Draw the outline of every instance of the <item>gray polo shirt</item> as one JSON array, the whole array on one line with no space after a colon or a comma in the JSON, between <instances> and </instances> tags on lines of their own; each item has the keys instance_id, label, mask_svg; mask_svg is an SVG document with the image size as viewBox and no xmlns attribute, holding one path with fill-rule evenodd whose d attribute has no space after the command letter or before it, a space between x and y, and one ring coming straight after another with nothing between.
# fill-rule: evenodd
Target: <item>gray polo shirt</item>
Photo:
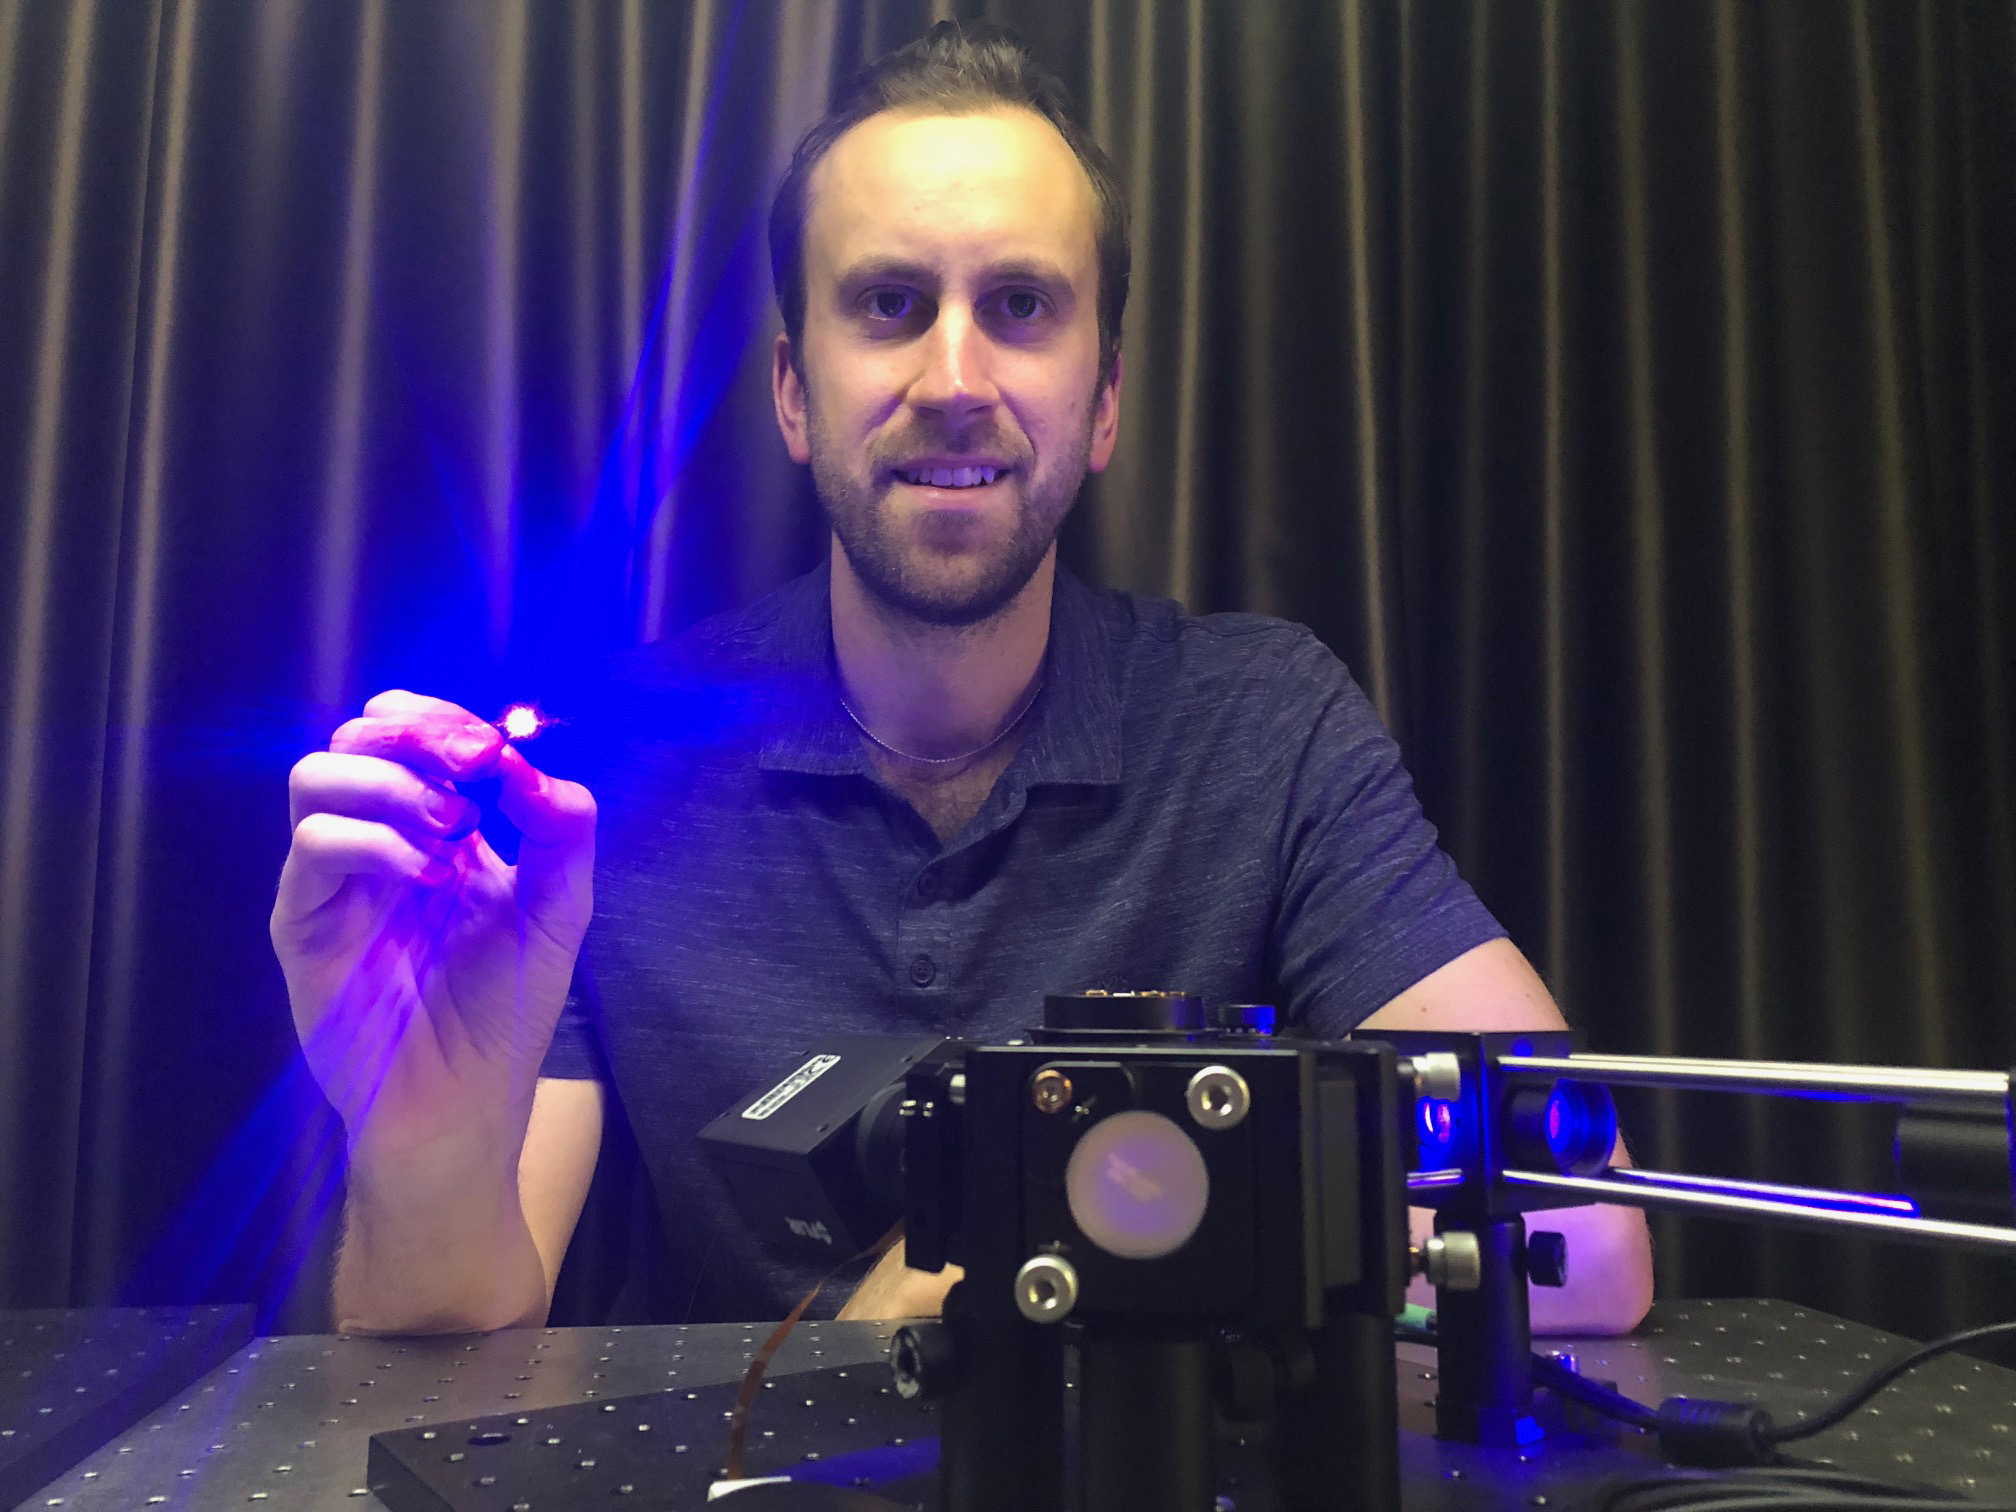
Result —
<instances>
[{"instance_id":1,"label":"gray polo shirt","mask_svg":"<svg viewBox=\"0 0 2016 1512\"><path fill-rule=\"evenodd\" d=\"M775 1263L740 1225L694 1142L696 1131L819 1035L850 1032L1010 1038L1037 1017L1044 994L1095 987L1185 989L1214 1002L1274 1002L1286 1023L1335 1036L1431 971L1503 932L1439 848L1393 742L1344 666L1304 627L1248 614L1189 616L1171 602L1093 591L1059 571L1045 677L1019 749L978 814L948 845L880 780L838 697L825 569L736 612L623 658L610 676L548 705L568 721L540 761L588 783L600 804L595 920L544 1075L602 1078L622 1101L663 1220L669 1291L692 1317L777 1317L803 1293L804 1274Z\"/></svg>"}]
</instances>

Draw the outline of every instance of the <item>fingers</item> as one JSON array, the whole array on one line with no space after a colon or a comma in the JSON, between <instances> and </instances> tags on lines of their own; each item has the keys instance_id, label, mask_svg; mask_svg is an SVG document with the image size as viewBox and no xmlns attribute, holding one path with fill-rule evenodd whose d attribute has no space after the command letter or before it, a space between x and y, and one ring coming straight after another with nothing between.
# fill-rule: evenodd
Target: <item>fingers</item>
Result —
<instances>
[{"instance_id":1,"label":"fingers","mask_svg":"<svg viewBox=\"0 0 2016 1512\"><path fill-rule=\"evenodd\" d=\"M317 812L306 815L294 829L293 839L283 868L275 913L276 919L306 915L326 901L352 876L433 885L454 877L454 862L432 846L420 844L389 824L336 813Z\"/></svg>"},{"instance_id":2,"label":"fingers","mask_svg":"<svg viewBox=\"0 0 2016 1512\"><path fill-rule=\"evenodd\" d=\"M420 839L459 839L474 831L480 819L480 808L467 798L397 762L375 756L318 751L302 759L289 775L290 821L297 826L311 814L326 813L384 822Z\"/></svg>"},{"instance_id":3,"label":"fingers","mask_svg":"<svg viewBox=\"0 0 2016 1512\"><path fill-rule=\"evenodd\" d=\"M518 890L524 905L537 911L562 913L571 924L585 928L591 905L596 813L594 798L584 786L537 771L515 748L506 744L497 762L501 784L498 806L523 836L517 860Z\"/></svg>"},{"instance_id":4,"label":"fingers","mask_svg":"<svg viewBox=\"0 0 2016 1512\"><path fill-rule=\"evenodd\" d=\"M461 707L445 701L396 690L377 695L366 704L362 715L338 728L329 745L334 753L369 756L399 763L430 776L450 780L476 780L493 776L506 740L498 730Z\"/></svg>"},{"instance_id":5,"label":"fingers","mask_svg":"<svg viewBox=\"0 0 2016 1512\"><path fill-rule=\"evenodd\" d=\"M585 928L592 882L595 803L585 787L540 773L493 727L456 704L394 689L371 698L361 715L336 730L329 750L304 757L289 778L298 849L302 826L317 817L340 817L385 828L417 850L472 834L481 815L474 804L447 784L500 778L499 808L521 833L517 889L521 904L549 919ZM367 841L354 831L323 826L311 835L301 877L333 891L346 857L357 858L360 872L381 866L402 877L412 858L388 849L382 836Z\"/></svg>"},{"instance_id":6,"label":"fingers","mask_svg":"<svg viewBox=\"0 0 2016 1512\"><path fill-rule=\"evenodd\" d=\"M584 786L540 772L514 746L506 745L499 755L496 774L501 780L498 806L529 843L545 845L570 846L593 838L596 815L595 801Z\"/></svg>"}]
</instances>

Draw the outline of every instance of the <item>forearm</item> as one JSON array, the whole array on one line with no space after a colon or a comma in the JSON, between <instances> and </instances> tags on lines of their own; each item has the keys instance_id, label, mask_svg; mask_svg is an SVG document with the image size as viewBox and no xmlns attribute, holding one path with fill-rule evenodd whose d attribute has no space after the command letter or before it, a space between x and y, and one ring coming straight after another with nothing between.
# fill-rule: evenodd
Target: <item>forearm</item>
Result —
<instances>
[{"instance_id":1,"label":"forearm","mask_svg":"<svg viewBox=\"0 0 2016 1512\"><path fill-rule=\"evenodd\" d=\"M940 1273L925 1272L907 1268L904 1242L900 1239L876 1263L837 1315L841 1321L876 1321L938 1315L946 1293L964 1274L960 1267L947 1265Z\"/></svg>"},{"instance_id":2,"label":"forearm","mask_svg":"<svg viewBox=\"0 0 2016 1512\"><path fill-rule=\"evenodd\" d=\"M403 1160L389 1170L353 1161L344 1240L338 1258L333 1289L334 1314L339 1331L364 1334L428 1334L474 1332L543 1324L550 1304L547 1276L519 1199L515 1145L507 1163L495 1153Z\"/></svg>"},{"instance_id":3,"label":"forearm","mask_svg":"<svg viewBox=\"0 0 2016 1512\"><path fill-rule=\"evenodd\" d=\"M1643 1318L1652 1301L1652 1273L1649 1234L1642 1212L1606 1204L1550 1210L1527 1215L1528 1232L1553 1230L1565 1236L1568 1258L1567 1281L1563 1287L1529 1287L1531 1327L1535 1334L1613 1335L1628 1332ZM1415 1208L1409 1212L1412 1241L1419 1246L1432 1232L1433 1212ZM1409 1302L1434 1307L1434 1288L1418 1277L1409 1289Z\"/></svg>"},{"instance_id":4,"label":"forearm","mask_svg":"<svg viewBox=\"0 0 2016 1512\"><path fill-rule=\"evenodd\" d=\"M1528 1214L1528 1228L1561 1232L1566 1240L1568 1259L1567 1285L1559 1288L1534 1287L1530 1290L1532 1329L1537 1334L1616 1334L1628 1332L1642 1320L1652 1300L1650 1240L1643 1213L1635 1209L1600 1204Z\"/></svg>"}]
</instances>

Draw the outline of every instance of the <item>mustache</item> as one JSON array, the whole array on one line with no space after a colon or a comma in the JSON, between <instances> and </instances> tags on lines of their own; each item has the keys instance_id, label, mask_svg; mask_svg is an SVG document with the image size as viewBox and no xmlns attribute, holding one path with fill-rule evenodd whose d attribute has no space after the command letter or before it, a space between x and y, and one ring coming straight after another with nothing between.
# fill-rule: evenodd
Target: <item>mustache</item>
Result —
<instances>
[{"instance_id":1,"label":"mustache","mask_svg":"<svg viewBox=\"0 0 2016 1512\"><path fill-rule=\"evenodd\" d=\"M868 461L878 472L903 465L919 457L955 457L968 456L998 458L1021 470L1034 459L1026 440L993 423L968 427L955 432L938 427L914 427L881 439L870 447Z\"/></svg>"}]
</instances>

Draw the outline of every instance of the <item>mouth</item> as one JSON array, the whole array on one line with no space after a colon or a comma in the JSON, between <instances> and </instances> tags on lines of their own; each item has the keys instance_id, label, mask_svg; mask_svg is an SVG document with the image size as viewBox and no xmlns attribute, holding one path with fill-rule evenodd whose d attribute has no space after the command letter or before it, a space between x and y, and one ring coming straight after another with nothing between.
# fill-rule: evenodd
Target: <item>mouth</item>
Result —
<instances>
[{"instance_id":1,"label":"mouth","mask_svg":"<svg viewBox=\"0 0 2016 1512\"><path fill-rule=\"evenodd\" d=\"M951 491L971 490L988 487L1008 474L1012 469L998 463L981 463L928 460L920 463L892 468L891 475L895 480L912 486Z\"/></svg>"}]
</instances>

